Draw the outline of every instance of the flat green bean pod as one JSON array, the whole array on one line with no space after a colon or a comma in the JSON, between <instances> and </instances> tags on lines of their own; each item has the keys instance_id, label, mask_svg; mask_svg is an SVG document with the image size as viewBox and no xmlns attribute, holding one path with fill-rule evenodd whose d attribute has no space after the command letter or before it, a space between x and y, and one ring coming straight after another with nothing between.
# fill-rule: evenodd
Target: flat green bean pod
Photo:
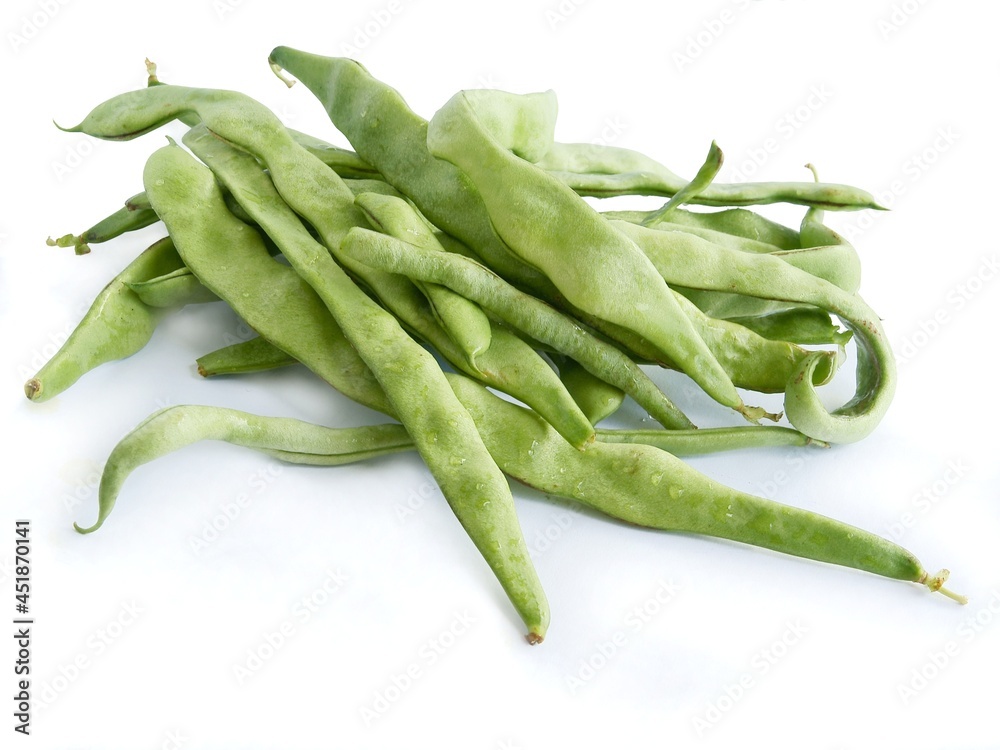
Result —
<instances>
[{"instance_id":1,"label":"flat green bean pod","mask_svg":"<svg viewBox=\"0 0 1000 750\"><path fill-rule=\"evenodd\" d=\"M556 354L551 356L555 361L558 368L560 378L568 391L591 423L595 425L618 410L624 400L625 394L623 390L593 375L571 358Z\"/></svg>"},{"instance_id":2,"label":"flat green bean pod","mask_svg":"<svg viewBox=\"0 0 1000 750\"><path fill-rule=\"evenodd\" d=\"M26 396L33 401L45 401L66 390L85 373L104 363L130 356L145 346L163 314L161 310L144 303L130 285L156 277L180 267L182 263L170 238L166 237L154 243L136 258L101 291L81 321L56 353L24 386Z\"/></svg>"},{"instance_id":3,"label":"flat green bean pod","mask_svg":"<svg viewBox=\"0 0 1000 750\"><path fill-rule=\"evenodd\" d=\"M199 374L204 377L210 377L268 370L297 364L297 360L261 337L257 336L219 349L199 357L196 361Z\"/></svg>"}]
</instances>

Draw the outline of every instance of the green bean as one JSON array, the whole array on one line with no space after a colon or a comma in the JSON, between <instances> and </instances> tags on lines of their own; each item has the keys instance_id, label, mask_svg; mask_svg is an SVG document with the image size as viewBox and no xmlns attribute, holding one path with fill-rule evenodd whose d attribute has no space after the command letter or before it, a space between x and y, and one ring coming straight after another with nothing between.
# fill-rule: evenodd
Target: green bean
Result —
<instances>
[{"instance_id":1,"label":"green bean","mask_svg":"<svg viewBox=\"0 0 1000 750\"><path fill-rule=\"evenodd\" d=\"M814 372L827 355L821 352L811 353L801 360L786 389L785 414L794 427L813 438L833 443L856 441L868 435L882 418L894 394L896 375L894 359L879 318L859 296L849 294L830 283L790 266L783 260L767 255L754 255L726 250L691 235L659 232L623 222L614 222L622 232L630 236L641 246L669 283L700 289L728 291L798 304L812 304L837 315L854 334L859 345L855 395L849 402L831 413L821 404L814 386Z\"/></svg>"},{"instance_id":2,"label":"green bean","mask_svg":"<svg viewBox=\"0 0 1000 750\"><path fill-rule=\"evenodd\" d=\"M476 357L490 348L491 324L485 313L474 303L439 285L416 282L430 302L436 318L451 338L461 349L472 366L476 367ZM355 204L362 208L371 225L383 232L425 248L445 252L432 231L404 200L371 193L359 193L355 199Z\"/></svg>"},{"instance_id":3,"label":"green bean","mask_svg":"<svg viewBox=\"0 0 1000 750\"><path fill-rule=\"evenodd\" d=\"M672 213L682 205L689 202L706 190L720 170L724 160L723 153L713 140L705 161L693 179L686 185L675 193L662 207L645 218L642 223L643 226L654 226L667 220Z\"/></svg>"},{"instance_id":4,"label":"green bean","mask_svg":"<svg viewBox=\"0 0 1000 750\"><path fill-rule=\"evenodd\" d=\"M638 247L565 186L503 147L477 115L477 105L487 101L494 118L499 107L488 90L458 93L433 116L427 132L428 146L433 154L453 162L470 176L482 195L495 228L507 245L528 263L544 271L570 303L594 316L641 335L697 382L712 398L753 420L761 417L760 411L745 407L732 381L695 331L660 275ZM514 100L506 100L514 108L509 116L512 121L521 117ZM516 194L509 189L511 184L519 186Z\"/></svg>"},{"instance_id":5,"label":"green bean","mask_svg":"<svg viewBox=\"0 0 1000 750\"><path fill-rule=\"evenodd\" d=\"M166 308L183 305L217 301L219 297L204 286L196 276L185 266L148 280L131 282L129 287L145 305L156 308Z\"/></svg>"},{"instance_id":6,"label":"green bean","mask_svg":"<svg viewBox=\"0 0 1000 750\"><path fill-rule=\"evenodd\" d=\"M712 319L700 311L694 304L678 294L678 303L729 376L737 386L764 393L780 392L785 390L789 379L794 375L806 357L818 357L817 365L813 372L814 385L823 385L831 380L839 363L836 352L811 352L786 341L767 339L750 329L729 321ZM666 367L674 364L666 361Z\"/></svg>"},{"instance_id":7,"label":"green bean","mask_svg":"<svg viewBox=\"0 0 1000 750\"><path fill-rule=\"evenodd\" d=\"M658 430L598 429L597 440L606 443L644 444L663 450L677 457L699 455L751 448L778 447L798 447L811 445L830 447L827 443L815 440L793 429L779 426L741 426L737 427L704 428L697 430Z\"/></svg>"},{"instance_id":8,"label":"green bean","mask_svg":"<svg viewBox=\"0 0 1000 750\"><path fill-rule=\"evenodd\" d=\"M204 355L196 360L199 374L205 377L269 370L298 363L295 359L262 337L257 336L250 339L227 346Z\"/></svg>"},{"instance_id":9,"label":"green bean","mask_svg":"<svg viewBox=\"0 0 1000 750\"><path fill-rule=\"evenodd\" d=\"M552 357L557 365L560 378L568 391L591 423L595 425L618 410L624 399L624 391L593 375L571 358L556 354Z\"/></svg>"},{"instance_id":10,"label":"green bean","mask_svg":"<svg viewBox=\"0 0 1000 750\"><path fill-rule=\"evenodd\" d=\"M289 128L289 133L298 144L333 170L341 177L347 179L363 179L375 182L381 182L379 172L373 167L352 151L335 146L308 134Z\"/></svg>"},{"instance_id":11,"label":"green bean","mask_svg":"<svg viewBox=\"0 0 1000 750\"><path fill-rule=\"evenodd\" d=\"M788 342L801 345L824 345L833 344L843 348L850 341L853 335L850 331L843 331L832 321L829 312L813 307L794 307L784 311L765 315L740 318L734 318L729 321L747 328L768 339Z\"/></svg>"},{"instance_id":12,"label":"green bean","mask_svg":"<svg viewBox=\"0 0 1000 750\"><path fill-rule=\"evenodd\" d=\"M605 197L620 195L636 195L671 196L682 190L689 183L658 162L638 152L623 148L593 144L572 144L554 143L537 164L582 196ZM689 203L711 206L737 206L788 203L839 210L883 209L869 193L850 186L830 183L788 182L758 183L747 182L736 184L717 183L688 199Z\"/></svg>"},{"instance_id":13,"label":"green bean","mask_svg":"<svg viewBox=\"0 0 1000 750\"><path fill-rule=\"evenodd\" d=\"M131 288L130 284L158 276L181 265L181 261L174 248L172 241L168 237L155 242L135 259L100 292L81 321L55 355L24 386L26 396L33 401L45 401L66 390L85 373L104 363L130 356L142 349L149 340L163 312L146 304Z\"/></svg>"},{"instance_id":14,"label":"green bean","mask_svg":"<svg viewBox=\"0 0 1000 750\"><path fill-rule=\"evenodd\" d=\"M88 534L100 528L112 512L123 483L136 468L157 458L202 440L218 440L251 448L284 461L321 465L341 465L412 449L412 441L402 425L392 424L337 429L319 426L289 418L261 417L240 411L218 407L184 405L168 407L155 412L121 440L112 451L104 467L99 488L99 512L96 522L86 527L74 523L77 532Z\"/></svg>"},{"instance_id":15,"label":"green bean","mask_svg":"<svg viewBox=\"0 0 1000 750\"><path fill-rule=\"evenodd\" d=\"M477 188L465 174L451 163L434 157L427 148L428 122L413 112L396 90L374 78L361 64L349 59L323 57L284 47L276 47L268 58L274 70L284 69L299 80L319 99L336 128L345 135L358 154L411 200L431 222L467 245L502 276L531 289L553 291L551 285L538 270L531 267L510 251L496 233Z\"/></svg>"},{"instance_id":16,"label":"green bean","mask_svg":"<svg viewBox=\"0 0 1000 750\"><path fill-rule=\"evenodd\" d=\"M543 302L515 288L488 269L472 260L452 253L438 253L414 246L391 237L360 229L352 229L340 248L343 254L356 257L360 262L427 282L442 284L476 302L516 329L575 360L591 373L626 392L655 419L668 428L685 429L693 427L690 421L657 387L635 362L617 348L591 335L574 321Z\"/></svg>"},{"instance_id":17,"label":"green bean","mask_svg":"<svg viewBox=\"0 0 1000 750\"><path fill-rule=\"evenodd\" d=\"M769 253L772 247L788 250L796 249L802 246L799 232L776 222L771 221L752 211L740 207L708 212L696 212L678 208L669 215L671 222L664 222L671 228L685 228L689 231L696 232L700 230L719 233L748 240L752 243L745 247L753 247L753 243L762 243ZM610 220L617 219L639 224L643 224L653 212L633 211L606 211L601 214ZM719 240L717 238L706 235L707 239Z\"/></svg>"},{"instance_id":18,"label":"green bean","mask_svg":"<svg viewBox=\"0 0 1000 750\"><path fill-rule=\"evenodd\" d=\"M616 518L653 529L690 532L728 539L800 557L849 567L896 579L924 584L932 591L939 591L961 602L965 599L941 587L948 571L931 576L911 553L894 543L863 530L823 516L728 488L702 475L666 451L642 444L619 444L598 442L584 454L572 450L545 422L527 410L497 398L470 380L452 375L453 387L473 416L488 447L506 473L543 492L569 498Z\"/></svg>"},{"instance_id":19,"label":"green bean","mask_svg":"<svg viewBox=\"0 0 1000 750\"><path fill-rule=\"evenodd\" d=\"M56 239L48 238L45 243L50 246L65 247L73 247L77 255L90 253L90 245L106 242L128 232L144 228L158 221L156 214L148 207L148 203L144 201L144 195L141 193L127 200L123 206L79 235L67 234Z\"/></svg>"}]
</instances>

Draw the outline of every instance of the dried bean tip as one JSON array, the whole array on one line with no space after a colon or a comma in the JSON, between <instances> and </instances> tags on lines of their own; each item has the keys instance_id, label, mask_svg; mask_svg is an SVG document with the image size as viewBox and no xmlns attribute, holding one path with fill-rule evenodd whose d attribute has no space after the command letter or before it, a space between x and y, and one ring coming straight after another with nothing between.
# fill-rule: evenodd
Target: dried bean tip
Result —
<instances>
[{"instance_id":1,"label":"dried bean tip","mask_svg":"<svg viewBox=\"0 0 1000 750\"><path fill-rule=\"evenodd\" d=\"M530 632L525 636L528 643L533 646L543 643L544 637L536 632Z\"/></svg>"},{"instance_id":2,"label":"dried bean tip","mask_svg":"<svg viewBox=\"0 0 1000 750\"><path fill-rule=\"evenodd\" d=\"M30 400L36 400L42 391L42 384L38 379L32 378L25 383L24 390L26 397Z\"/></svg>"}]
</instances>

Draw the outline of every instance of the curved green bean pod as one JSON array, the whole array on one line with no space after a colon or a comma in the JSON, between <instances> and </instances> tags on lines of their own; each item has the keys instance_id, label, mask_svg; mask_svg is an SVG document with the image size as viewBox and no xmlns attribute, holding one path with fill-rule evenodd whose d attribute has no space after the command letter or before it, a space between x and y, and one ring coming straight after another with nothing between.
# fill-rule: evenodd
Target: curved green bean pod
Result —
<instances>
[{"instance_id":1,"label":"curved green bean pod","mask_svg":"<svg viewBox=\"0 0 1000 750\"><path fill-rule=\"evenodd\" d=\"M358 228L350 231L341 247L341 251L363 263L416 279L445 285L479 304L516 329L580 363L587 371L626 392L655 419L668 428L687 429L695 425L664 395L635 362L617 348L593 336L572 320L545 303L513 287L487 268L467 258L454 254L429 251L394 238Z\"/></svg>"},{"instance_id":2,"label":"curved green bean pod","mask_svg":"<svg viewBox=\"0 0 1000 750\"><path fill-rule=\"evenodd\" d=\"M83 318L60 349L24 386L26 396L33 401L45 401L66 390L85 373L104 363L130 356L142 349L149 340L163 312L144 303L129 285L152 278L175 269L182 264L170 238L166 237L156 242L140 254L100 292Z\"/></svg>"},{"instance_id":3,"label":"curved green bean pod","mask_svg":"<svg viewBox=\"0 0 1000 750\"><path fill-rule=\"evenodd\" d=\"M784 392L788 382L806 357L817 357L816 367L813 372L814 385L823 385L831 380L839 364L836 352L812 352L787 341L767 339L752 330L730 321L713 319L701 312L694 304L678 294L678 303L729 376L737 386L764 393ZM673 362L664 362L667 367L673 366Z\"/></svg>"},{"instance_id":4,"label":"curved green bean pod","mask_svg":"<svg viewBox=\"0 0 1000 750\"><path fill-rule=\"evenodd\" d=\"M128 232L144 228L158 221L158 217L148 206L143 194L141 193L127 200L123 206L79 235L67 234L56 239L48 238L45 243L50 246L65 247L73 247L77 255L90 253L90 244L102 243Z\"/></svg>"},{"instance_id":5,"label":"curved green bean pod","mask_svg":"<svg viewBox=\"0 0 1000 750\"><path fill-rule=\"evenodd\" d=\"M830 283L790 266L783 260L767 255L754 255L726 250L688 234L659 232L623 222L615 223L641 246L669 283L697 289L729 291L792 303L816 305L838 316L853 332L858 346L857 381L855 395L849 402L831 413L820 403L813 379L816 368L825 355L820 352L809 354L800 362L786 389L784 412L794 427L813 438L833 443L852 442L867 436L882 418L894 395L896 376L895 362L879 318L859 296L849 294Z\"/></svg>"},{"instance_id":6,"label":"curved green bean pod","mask_svg":"<svg viewBox=\"0 0 1000 750\"><path fill-rule=\"evenodd\" d=\"M270 54L269 61L276 72L283 69L294 76L316 96L339 131L344 134L360 157L375 167L383 177L408 197L432 223L469 246L503 277L530 288L551 290L551 284L543 275L512 253L496 233L478 190L469 178L453 164L433 156L427 146L428 122L413 112L396 90L376 79L358 62L345 58L333 58L310 54L287 47L277 47Z\"/></svg>"},{"instance_id":7,"label":"curved green bean pod","mask_svg":"<svg viewBox=\"0 0 1000 750\"><path fill-rule=\"evenodd\" d=\"M607 197L622 195L648 195L669 197L684 189L688 182L658 162L638 152L620 147L591 144L574 144L554 143L537 164L582 196ZM685 202L709 206L740 206L786 203L821 207L836 210L884 209L869 193L847 185L811 182L782 182L760 183L747 182L737 184L715 183Z\"/></svg>"},{"instance_id":8,"label":"curved green bean pod","mask_svg":"<svg viewBox=\"0 0 1000 750\"><path fill-rule=\"evenodd\" d=\"M702 166L691 181L671 197L663 206L646 217L642 222L642 226L653 226L668 220L669 216L682 205L689 202L707 189L721 168L724 160L723 152L713 140L705 161Z\"/></svg>"},{"instance_id":9,"label":"curved green bean pod","mask_svg":"<svg viewBox=\"0 0 1000 750\"><path fill-rule=\"evenodd\" d=\"M477 104L488 101L494 118L499 107L488 90L455 94L431 119L427 134L430 152L453 163L469 175L481 193L494 226L505 243L526 262L544 271L568 302L594 316L641 335L693 379L714 399L754 420L761 415L745 407L733 383L682 312L672 292L640 249L570 190L528 162L503 147L477 115ZM520 118L516 99L504 98L514 108L509 116L513 121ZM510 191L510 184L519 186L516 192Z\"/></svg>"},{"instance_id":10,"label":"curved green bean pod","mask_svg":"<svg viewBox=\"0 0 1000 750\"><path fill-rule=\"evenodd\" d=\"M833 519L735 490L709 479L666 451L643 444L619 444L599 442L584 454L572 450L546 423L531 412L494 396L474 382L452 375L453 386L479 426L486 444L504 471L529 486L551 494L572 499L615 518L654 529L690 532L732 540L800 557L850 567L894 579L920 583L962 602L962 598L941 587L947 571L931 577L912 553L879 536Z\"/></svg>"},{"instance_id":11,"label":"curved green bean pod","mask_svg":"<svg viewBox=\"0 0 1000 750\"><path fill-rule=\"evenodd\" d=\"M73 524L78 532L88 534L100 528L112 512L125 480L137 467L201 440L218 440L251 448L279 459L296 463L327 465L341 465L413 449L413 444L403 425L393 424L347 428L327 428L290 418L262 417L240 411L219 407L182 405L168 407L154 413L123 438L112 451L104 467L99 488L99 509L97 521L88 527Z\"/></svg>"},{"instance_id":12,"label":"curved green bean pod","mask_svg":"<svg viewBox=\"0 0 1000 750\"><path fill-rule=\"evenodd\" d=\"M204 377L209 377L269 370L296 364L297 360L262 337L257 336L216 350L199 357L196 361L199 374Z\"/></svg>"}]
</instances>

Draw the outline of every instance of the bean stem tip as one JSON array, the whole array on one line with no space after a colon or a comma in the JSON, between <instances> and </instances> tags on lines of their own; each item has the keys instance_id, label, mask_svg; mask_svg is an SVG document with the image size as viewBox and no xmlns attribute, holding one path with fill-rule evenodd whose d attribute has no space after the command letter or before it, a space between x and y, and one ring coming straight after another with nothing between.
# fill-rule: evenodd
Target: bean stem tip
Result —
<instances>
[{"instance_id":1,"label":"bean stem tip","mask_svg":"<svg viewBox=\"0 0 1000 750\"><path fill-rule=\"evenodd\" d=\"M295 80L286 75L281 65L274 61L273 58L269 58L268 61L269 66L276 77L280 80L290 89L295 84Z\"/></svg>"},{"instance_id":2,"label":"bean stem tip","mask_svg":"<svg viewBox=\"0 0 1000 750\"><path fill-rule=\"evenodd\" d=\"M965 596L952 591L943 586L949 577L951 572L947 569L942 569L935 575L929 578L925 572L919 581L925 584L931 592L938 592L958 603L963 605L968 603L968 598Z\"/></svg>"}]
</instances>

